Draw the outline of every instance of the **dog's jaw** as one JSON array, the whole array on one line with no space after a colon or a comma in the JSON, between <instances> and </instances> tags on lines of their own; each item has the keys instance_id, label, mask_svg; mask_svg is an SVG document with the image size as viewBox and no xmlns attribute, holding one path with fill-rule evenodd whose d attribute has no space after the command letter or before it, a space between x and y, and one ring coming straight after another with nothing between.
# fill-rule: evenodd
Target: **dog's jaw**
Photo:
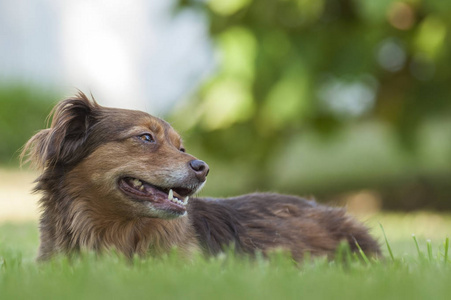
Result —
<instances>
[{"instance_id":1,"label":"dog's jaw","mask_svg":"<svg viewBox=\"0 0 451 300\"><path fill-rule=\"evenodd\" d=\"M186 206L188 203L189 197L199 190L203 184L198 184L193 187L160 187L134 177L123 177L119 179L117 186L119 190L132 201L144 204L147 207L151 210L152 215L155 215L160 218L173 218L185 215L186 213Z\"/></svg>"},{"instance_id":2,"label":"dog's jaw","mask_svg":"<svg viewBox=\"0 0 451 300\"><path fill-rule=\"evenodd\" d=\"M176 182L168 186L160 186L143 180L136 177L127 176L123 177L119 177L117 184L117 188L126 199L131 202L133 206L144 206L147 208L140 211L149 217L153 217L167 219L172 219L186 215L189 197L200 191L204 185L206 181L192 183L190 180L186 181Z\"/></svg>"}]
</instances>

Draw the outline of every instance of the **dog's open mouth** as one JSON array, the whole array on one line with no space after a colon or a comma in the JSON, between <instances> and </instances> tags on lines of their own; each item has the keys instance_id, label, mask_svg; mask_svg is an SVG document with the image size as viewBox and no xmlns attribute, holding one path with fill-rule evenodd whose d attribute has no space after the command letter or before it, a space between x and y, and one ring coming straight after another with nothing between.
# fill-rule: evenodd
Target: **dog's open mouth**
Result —
<instances>
[{"instance_id":1,"label":"dog's open mouth","mask_svg":"<svg viewBox=\"0 0 451 300\"><path fill-rule=\"evenodd\" d=\"M159 187L136 178L128 177L124 177L119 180L119 188L126 194L135 200L152 202L153 206L157 209L166 210L170 210L179 214L183 214L186 210L186 205L188 204L189 196L195 192L188 188L179 187L167 188Z\"/></svg>"}]
</instances>

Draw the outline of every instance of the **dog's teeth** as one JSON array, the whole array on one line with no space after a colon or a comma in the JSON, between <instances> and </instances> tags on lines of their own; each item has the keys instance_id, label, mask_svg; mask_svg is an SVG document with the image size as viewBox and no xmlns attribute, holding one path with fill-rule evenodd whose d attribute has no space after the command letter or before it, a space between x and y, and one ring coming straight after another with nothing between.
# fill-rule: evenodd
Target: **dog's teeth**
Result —
<instances>
[{"instance_id":1,"label":"dog's teeth","mask_svg":"<svg viewBox=\"0 0 451 300\"><path fill-rule=\"evenodd\" d=\"M185 198L183 202L184 205L188 204L189 196L185 197Z\"/></svg>"},{"instance_id":2,"label":"dog's teeth","mask_svg":"<svg viewBox=\"0 0 451 300\"><path fill-rule=\"evenodd\" d=\"M133 186L138 188L138 187L142 186L142 182L138 179L133 179L132 182Z\"/></svg>"},{"instance_id":3,"label":"dog's teeth","mask_svg":"<svg viewBox=\"0 0 451 300\"><path fill-rule=\"evenodd\" d=\"M139 188L140 191L144 191L144 185L141 185Z\"/></svg>"},{"instance_id":4,"label":"dog's teeth","mask_svg":"<svg viewBox=\"0 0 451 300\"><path fill-rule=\"evenodd\" d=\"M178 204L183 205L185 204L179 199L175 197L173 197L173 199L171 201Z\"/></svg>"},{"instance_id":5,"label":"dog's teeth","mask_svg":"<svg viewBox=\"0 0 451 300\"><path fill-rule=\"evenodd\" d=\"M174 194L172 189L170 189L168 195L168 200L169 200L174 203L176 203L180 205L186 205L187 200L183 201L182 201L176 197L174 197Z\"/></svg>"}]
</instances>

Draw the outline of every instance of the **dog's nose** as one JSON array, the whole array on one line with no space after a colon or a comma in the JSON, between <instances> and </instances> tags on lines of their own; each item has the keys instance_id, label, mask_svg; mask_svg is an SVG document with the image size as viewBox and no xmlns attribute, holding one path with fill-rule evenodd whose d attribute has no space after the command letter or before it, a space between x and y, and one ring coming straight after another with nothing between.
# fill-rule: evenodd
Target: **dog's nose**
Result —
<instances>
[{"instance_id":1,"label":"dog's nose","mask_svg":"<svg viewBox=\"0 0 451 300\"><path fill-rule=\"evenodd\" d=\"M195 173L197 178L202 181L205 181L207 176L209 172L209 167L204 161L198 160L193 160L189 162L190 167L193 169Z\"/></svg>"}]
</instances>

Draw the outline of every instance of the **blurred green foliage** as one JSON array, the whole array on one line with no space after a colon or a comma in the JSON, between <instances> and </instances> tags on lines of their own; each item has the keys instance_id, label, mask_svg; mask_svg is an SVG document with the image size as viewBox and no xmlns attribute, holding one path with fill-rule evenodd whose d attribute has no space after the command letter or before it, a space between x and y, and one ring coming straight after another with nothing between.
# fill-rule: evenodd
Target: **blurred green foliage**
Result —
<instances>
[{"instance_id":1,"label":"blurred green foliage","mask_svg":"<svg viewBox=\"0 0 451 300\"><path fill-rule=\"evenodd\" d=\"M33 134L46 126L45 120L57 98L56 93L39 88L18 84L7 85L3 84L0 87L0 165L18 165L18 156L20 149Z\"/></svg>"},{"instance_id":2,"label":"blurred green foliage","mask_svg":"<svg viewBox=\"0 0 451 300\"><path fill-rule=\"evenodd\" d=\"M208 17L210 35L217 52L216 70L187 101L181 102L169 119L175 128L181 131L189 152L208 162L212 170L204 194L216 196L226 196L258 190L268 190L316 196L321 200L334 200L350 192L366 189L383 201L383 207L408 209L423 208L451 208L451 186L451 69L447 65L451 60L451 2L439 0L415 0L405 1L383 0L179 0L177 10L194 10ZM17 164L17 151L33 133L45 126L45 118L58 98L55 93L18 85L10 87L4 84L0 88L0 164Z\"/></svg>"},{"instance_id":3,"label":"blurred green foliage","mask_svg":"<svg viewBox=\"0 0 451 300\"><path fill-rule=\"evenodd\" d=\"M241 192L256 189L282 189L287 192L303 193L307 192L342 191L362 187L378 188L402 182L413 185L427 177L426 197L431 182L449 182L451 171L450 131L438 133L451 127L440 122L451 118L451 69L447 66L451 59L451 2L442 0L378 1L356 0L211 0L207 1L179 0L178 9L189 9L208 16L210 34L218 52L216 72L172 118L178 128L189 129L187 142L220 170L222 179L217 186L224 185L225 167L230 169L227 189ZM325 143L317 142L308 153L298 152L298 156L287 148L296 149L311 134L321 137ZM374 134L373 149L386 148L387 155L381 158L376 150L358 160L362 142L369 141ZM365 131L350 143L339 139L345 132L358 130L360 126L373 126L374 130ZM445 139L441 145L422 145L429 141L424 135L425 127L438 138ZM426 161L437 156L440 151L440 161L432 172ZM345 151L337 152L320 150L329 147L336 149L342 141ZM439 200L449 199L451 191L441 189ZM311 179L311 174L320 173L315 184L304 184ZM377 133L382 130L388 132L383 138ZM316 159L315 151L321 153L323 159ZM436 125L432 130L429 125L431 119ZM349 153L345 158L340 156L342 152ZM310 163L309 159L315 159L316 164ZM333 164L325 165L322 160ZM431 199L424 198L423 204Z\"/></svg>"},{"instance_id":4,"label":"blurred green foliage","mask_svg":"<svg viewBox=\"0 0 451 300\"><path fill-rule=\"evenodd\" d=\"M451 59L450 21L451 5L446 1L436 0L428 1L414 0L410 1L320 0L268 0L198 1L180 0L180 7L197 9L208 15L210 22L210 32L219 50L219 63L216 74L205 84L195 97L196 105L190 106L191 124L206 132L215 131L216 140L213 144L222 146L229 143L228 130L244 136L245 149L251 149L256 139L271 140L271 145L280 140L284 141L292 133L305 128L327 134L347 123L365 119L377 119L392 124L403 141L413 146L416 129L421 122L437 115L451 115L450 87L451 71L446 65ZM249 128L247 132L242 132L241 124Z\"/></svg>"}]
</instances>

